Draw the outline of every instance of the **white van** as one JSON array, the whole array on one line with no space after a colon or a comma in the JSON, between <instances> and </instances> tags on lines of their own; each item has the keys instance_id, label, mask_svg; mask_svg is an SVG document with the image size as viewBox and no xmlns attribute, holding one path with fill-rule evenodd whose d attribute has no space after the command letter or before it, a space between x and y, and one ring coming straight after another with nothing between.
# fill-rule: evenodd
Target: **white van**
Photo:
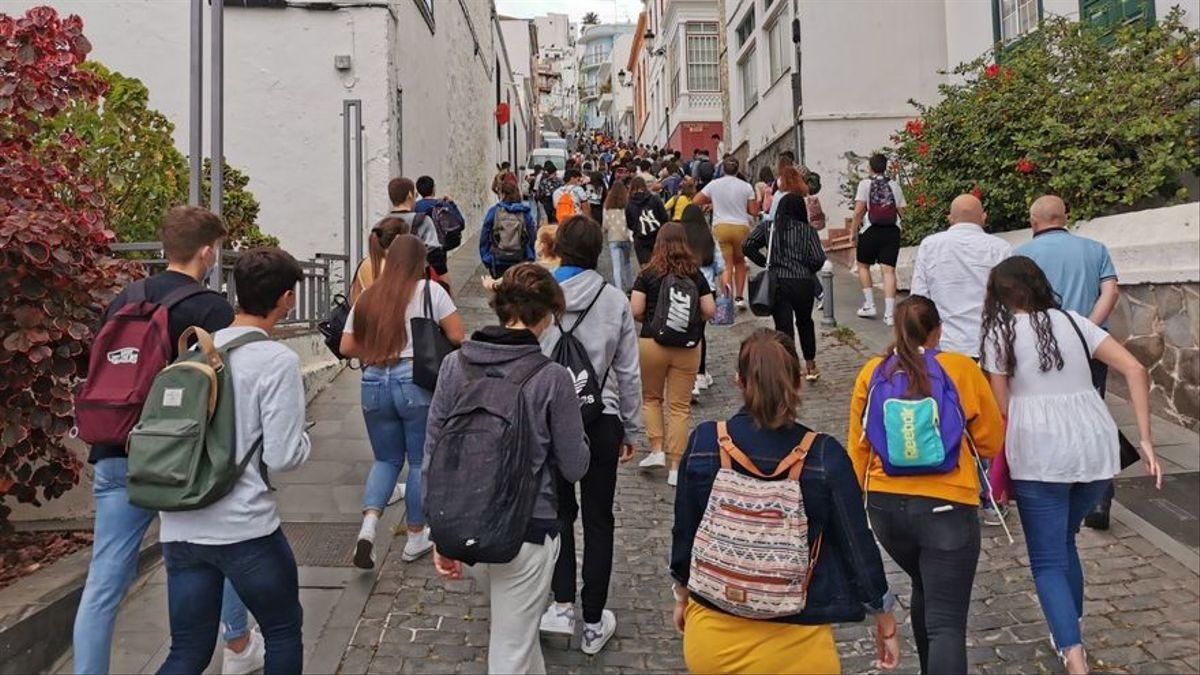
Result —
<instances>
[{"instance_id":1,"label":"white van","mask_svg":"<svg viewBox=\"0 0 1200 675\"><path fill-rule=\"evenodd\" d=\"M551 161L559 172L565 168L567 160L567 154L564 141L564 147L560 148L549 147L539 148L532 151L528 156L526 166L531 167L535 165L540 166L544 166L547 161Z\"/></svg>"}]
</instances>

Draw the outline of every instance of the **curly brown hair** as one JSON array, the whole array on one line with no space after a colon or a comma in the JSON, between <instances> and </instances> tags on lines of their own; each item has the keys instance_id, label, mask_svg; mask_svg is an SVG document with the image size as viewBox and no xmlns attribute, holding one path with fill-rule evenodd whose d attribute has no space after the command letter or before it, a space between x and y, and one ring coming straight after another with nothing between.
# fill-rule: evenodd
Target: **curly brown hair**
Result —
<instances>
[{"instance_id":1,"label":"curly brown hair","mask_svg":"<svg viewBox=\"0 0 1200 675\"><path fill-rule=\"evenodd\" d=\"M1013 348L1015 339L1015 312L1024 312L1028 314L1036 338L1040 372L1047 372L1053 369L1061 371L1065 366L1049 315L1050 310L1061 310L1060 302L1044 273L1032 259L1024 256L1013 256L999 263L990 273L985 297L981 330L981 360L985 361L988 354L996 355L1005 375L1013 376L1016 366L1016 356Z\"/></svg>"},{"instance_id":2,"label":"curly brown hair","mask_svg":"<svg viewBox=\"0 0 1200 675\"><path fill-rule=\"evenodd\" d=\"M543 267L533 263L522 263L509 268L504 274L489 303L502 324L507 325L519 322L528 328L539 324L548 314L557 318L561 316L565 310L565 301L561 288L550 272Z\"/></svg>"}]
</instances>

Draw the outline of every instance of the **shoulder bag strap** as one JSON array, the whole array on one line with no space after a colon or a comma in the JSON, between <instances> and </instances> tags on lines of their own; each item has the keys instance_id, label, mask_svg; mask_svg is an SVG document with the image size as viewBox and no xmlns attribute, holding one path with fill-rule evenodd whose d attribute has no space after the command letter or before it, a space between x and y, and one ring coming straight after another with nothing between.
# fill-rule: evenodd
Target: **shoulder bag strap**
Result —
<instances>
[{"instance_id":1,"label":"shoulder bag strap","mask_svg":"<svg viewBox=\"0 0 1200 675\"><path fill-rule=\"evenodd\" d=\"M775 230L775 222L773 219L769 224L768 248L767 252L765 269L769 270L771 262L773 246L773 241Z\"/></svg>"},{"instance_id":2,"label":"shoulder bag strap","mask_svg":"<svg viewBox=\"0 0 1200 675\"><path fill-rule=\"evenodd\" d=\"M424 271L423 301L426 318L434 320L433 309L431 286L432 283L430 269L427 265Z\"/></svg>"},{"instance_id":3,"label":"shoulder bag strap","mask_svg":"<svg viewBox=\"0 0 1200 675\"><path fill-rule=\"evenodd\" d=\"M1081 343L1086 357L1091 361L1091 350L1078 324L1069 312L1059 309L1059 310L1067 319L1070 323Z\"/></svg>"}]
</instances>

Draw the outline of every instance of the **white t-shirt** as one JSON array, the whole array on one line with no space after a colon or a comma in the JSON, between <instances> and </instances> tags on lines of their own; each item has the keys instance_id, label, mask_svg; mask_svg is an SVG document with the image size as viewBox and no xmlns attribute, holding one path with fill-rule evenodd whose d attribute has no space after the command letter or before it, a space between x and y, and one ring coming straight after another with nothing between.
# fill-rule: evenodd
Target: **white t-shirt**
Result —
<instances>
[{"instance_id":1,"label":"white t-shirt","mask_svg":"<svg viewBox=\"0 0 1200 675\"><path fill-rule=\"evenodd\" d=\"M733 224L750 225L750 216L747 210L747 204L755 199L755 190L749 183L734 176L725 176L708 183L701 192L711 200L713 211L713 224Z\"/></svg>"},{"instance_id":2,"label":"white t-shirt","mask_svg":"<svg viewBox=\"0 0 1200 675\"><path fill-rule=\"evenodd\" d=\"M868 178L860 181L856 191L855 201L863 203L868 206L868 211L870 204L870 187L873 179ZM906 207L906 201L900 186L896 180L889 180L888 184L892 190L897 208L902 208ZM871 225L868 213L864 215L861 231L865 232ZM901 226L901 221L898 213L896 223L897 227Z\"/></svg>"},{"instance_id":3,"label":"white t-shirt","mask_svg":"<svg viewBox=\"0 0 1200 675\"><path fill-rule=\"evenodd\" d=\"M431 283L420 279L415 288L414 293L405 310L404 315L407 321L414 317L420 317L432 318L440 322L450 315L457 311L455 304L443 287L437 283L432 283L430 287L430 293L432 308L432 317L427 317L424 305L425 285ZM354 320L356 307L352 307L344 328L343 334L353 334ZM411 333L409 333L409 340L399 355L401 359L413 357L413 350L411 340Z\"/></svg>"},{"instance_id":4,"label":"white t-shirt","mask_svg":"<svg viewBox=\"0 0 1200 675\"><path fill-rule=\"evenodd\" d=\"M1052 366L1046 373L1040 370L1036 335L1029 313L1015 313L1013 351L1016 358L1014 373L1009 379L1009 403L1006 445L1006 456L1013 479L1062 483L1087 482L1112 478L1120 471L1117 426L1092 383L1089 359L1109 334L1081 315L1070 311L1087 344L1087 352L1067 316L1060 310L1050 310L1047 315L1064 364L1062 371ZM981 365L988 373L1004 372L1003 349L995 333L989 333Z\"/></svg>"}]
</instances>

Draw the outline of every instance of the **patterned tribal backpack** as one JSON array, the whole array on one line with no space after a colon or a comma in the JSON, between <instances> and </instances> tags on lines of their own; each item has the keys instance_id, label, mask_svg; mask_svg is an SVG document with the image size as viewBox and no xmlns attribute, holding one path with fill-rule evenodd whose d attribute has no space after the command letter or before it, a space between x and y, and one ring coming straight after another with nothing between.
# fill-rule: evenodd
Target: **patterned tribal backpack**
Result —
<instances>
[{"instance_id":1,"label":"patterned tribal backpack","mask_svg":"<svg viewBox=\"0 0 1200 675\"><path fill-rule=\"evenodd\" d=\"M764 475L733 442L724 421L717 425L721 462L704 515L695 536L688 589L725 612L749 619L772 619L801 613L806 605L808 584L819 553L820 537L811 551L808 536L808 523L800 482L805 459L818 434L808 431L798 447L778 463L774 472ZM748 476L733 470L734 462L753 475ZM771 480L786 473L787 480Z\"/></svg>"}]
</instances>

